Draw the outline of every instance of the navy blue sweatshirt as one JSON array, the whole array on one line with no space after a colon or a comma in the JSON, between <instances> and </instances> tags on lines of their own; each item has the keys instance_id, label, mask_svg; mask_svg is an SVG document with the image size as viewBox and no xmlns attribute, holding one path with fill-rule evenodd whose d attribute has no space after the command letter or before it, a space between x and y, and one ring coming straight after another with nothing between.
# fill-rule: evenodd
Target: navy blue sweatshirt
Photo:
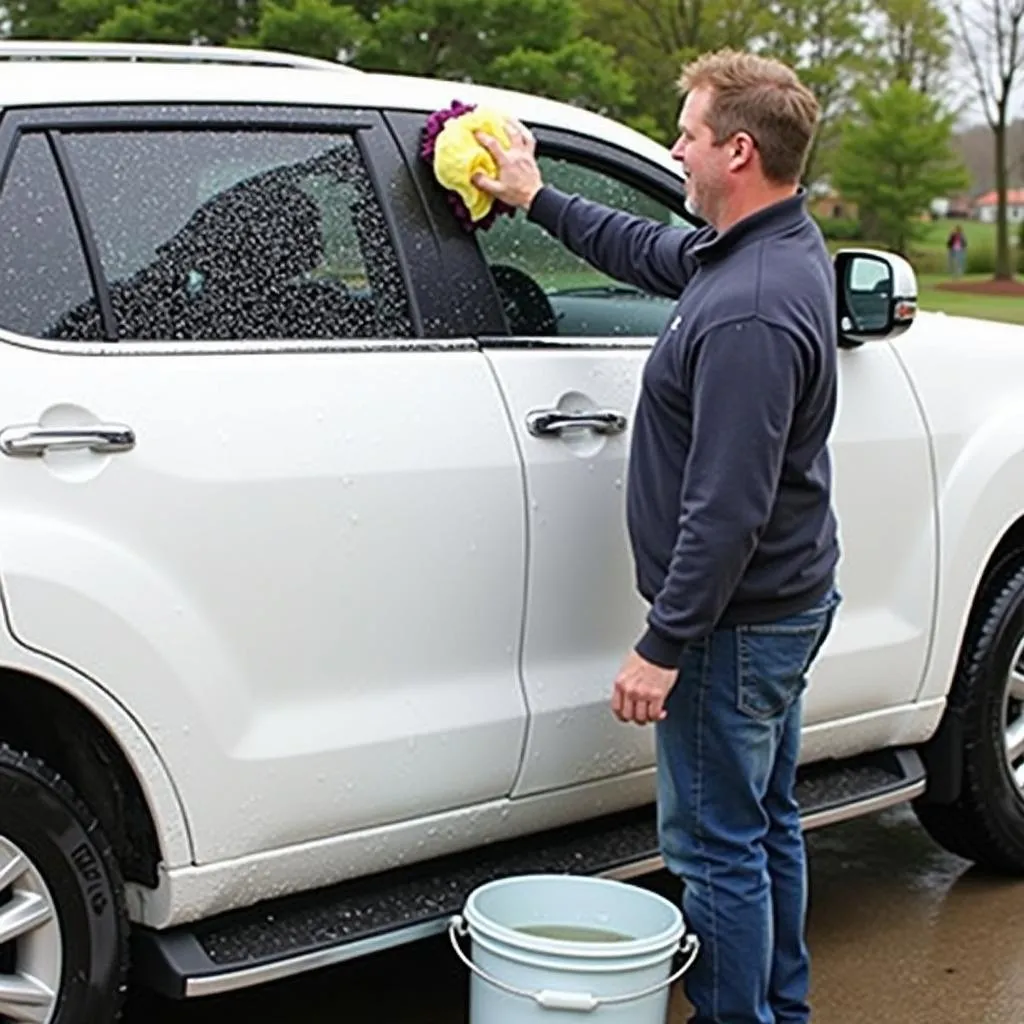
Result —
<instances>
[{"instance_id":1,"label":"navy blue sweatshirt","mask_svg":"<svg viewBox=\"0 0 1024 1024\"><path fill-rule=\"evenodd\" d=\"M639 593L650 605L646 631L635 648L649 662L677 668L685 644L720 627L770 622L812 607L832 586L840 549L831 497L831 463L827 443L838 403L834 270L821 234L799 194L749 216L721 234L708 226L695 230L673 227L617 211L545 186L534 200L527 216L608 276L679 302L646 361L632 434L627 509Z\"/></svg>"}]
</instances>

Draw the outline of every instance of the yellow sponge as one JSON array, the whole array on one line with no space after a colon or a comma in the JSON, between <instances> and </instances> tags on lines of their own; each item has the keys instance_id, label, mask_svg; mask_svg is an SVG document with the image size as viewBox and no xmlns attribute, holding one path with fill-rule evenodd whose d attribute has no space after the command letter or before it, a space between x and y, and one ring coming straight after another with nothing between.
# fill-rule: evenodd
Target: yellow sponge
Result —
<instances>
[{"instance_id":1,"label":"yellow sponge","mask_svg":"<svg viewBox=\"0 0 1024 1024\"><path fill-rule=\"evenodd\" d=\"M505 127L505 117L499 112L483 108L478 108L465 114L448 120L436 139L434 158L434 174L441 185L456 192L464 202L473 221L478 221L489 213L494 203L494 198L471 184L474 174L482 172L492 178L497 177L498 171L494 158L474 137L474 131L481 131L494 137L504 149L510 148L510 140Z\"/></svg>"}]
</instances>

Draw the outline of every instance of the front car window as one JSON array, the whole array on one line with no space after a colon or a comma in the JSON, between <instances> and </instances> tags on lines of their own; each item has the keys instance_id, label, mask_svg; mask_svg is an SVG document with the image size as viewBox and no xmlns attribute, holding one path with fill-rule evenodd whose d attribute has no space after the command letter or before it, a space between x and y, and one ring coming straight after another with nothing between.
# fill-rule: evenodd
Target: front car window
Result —
<instances>
[{"instance_id":1,"label":"front car window","mask_svg":"<svg viewBox=\"0 0 1024 1024\"><path fill-rule=\"evenodd\" d=\"M494 276L513 336L654 337L661 331L676 301L652 295L607 277L578 257L540 227L519 214L513 218L499 217L489 230L478 233L479 246ZM545 182L569 194L577 194L608 206L685 230L692 230L692 225L661 201L607 173L565 158L540 155L538 160Z\"/></svg>"}]
</instances>

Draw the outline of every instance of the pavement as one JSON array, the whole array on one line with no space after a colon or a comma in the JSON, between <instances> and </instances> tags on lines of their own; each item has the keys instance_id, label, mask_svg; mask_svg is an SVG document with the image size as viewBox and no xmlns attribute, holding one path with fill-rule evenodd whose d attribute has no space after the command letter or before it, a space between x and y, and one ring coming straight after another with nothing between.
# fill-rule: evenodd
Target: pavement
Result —
<instances>
[{"instance_id":1,"label":"pavement","mask_svg":"<svg viewBox=\"0 0 1024 1024\"><path fill-rule=\"evenodd\" d=\"M813 960L813 1024L868 1024L880 1020L909 1024L1024 1024L1024 881L989 877L935 846L917 825L910 811L903 808L809 834L811 893L809 939ZM310 975L236 994L177 1004L141 995L131 998L124 1024L335 1024L467 1024L469 980L443 937ZM668 1024L685 1024L689 1011L681 991L673 993ZM675 881L660 873L642 882L666 894L676 893Z\"/></svg>"}]
</instances>

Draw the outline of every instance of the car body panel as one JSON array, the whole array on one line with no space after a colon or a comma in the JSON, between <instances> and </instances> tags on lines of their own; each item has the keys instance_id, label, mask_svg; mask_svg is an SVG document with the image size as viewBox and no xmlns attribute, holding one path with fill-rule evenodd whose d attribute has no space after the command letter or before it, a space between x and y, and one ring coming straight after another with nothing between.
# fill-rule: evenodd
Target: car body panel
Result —
<instances>
[{"instance_id":1,"label":"car body panel","mask_svg":"<svg viewBox=\"0 0 1024 1024\"><path fill-rule=\"evenodd\" d=\"M562 407L631 411L650 338L527 345L509 335L478 241L460 227L416 151L424 116L454 99L493 104L532 125L543 147L584 154L664 193L680 181L668 150L624 125L568 105L478 86L392 76L281 69L82 64L60 77L44 64L5 65L5 93L25 112L80 126L105 105L113 119L173 116L207 126L251 112L265 123L337 122L360 130L399 253L415 321L415 336L343 342L53 344L0 332L4 425L126 422L137 434L136 448L123 454L69 453L24 460L0 458L0 576L12 631L37 664L64 664L111 696L151 744L181 802L178 817L151 799L167 858L157 891L133 890L133 914L156 927L645 803L653 797L652 733L616 724L607 705L614 673L643 625L644 607L635 594L623 518L629 434L538 439L525 426L530 411ZM1019 329L923 316L904 337L840 353L840 406L833 444L843 554L838 581L845 598L806 697L805 761L926 740L937 725L967 611L984 561L1024 506L1024 424ZM183 822L195 865L182 865Z\"/></svg>"}]
</instances>

